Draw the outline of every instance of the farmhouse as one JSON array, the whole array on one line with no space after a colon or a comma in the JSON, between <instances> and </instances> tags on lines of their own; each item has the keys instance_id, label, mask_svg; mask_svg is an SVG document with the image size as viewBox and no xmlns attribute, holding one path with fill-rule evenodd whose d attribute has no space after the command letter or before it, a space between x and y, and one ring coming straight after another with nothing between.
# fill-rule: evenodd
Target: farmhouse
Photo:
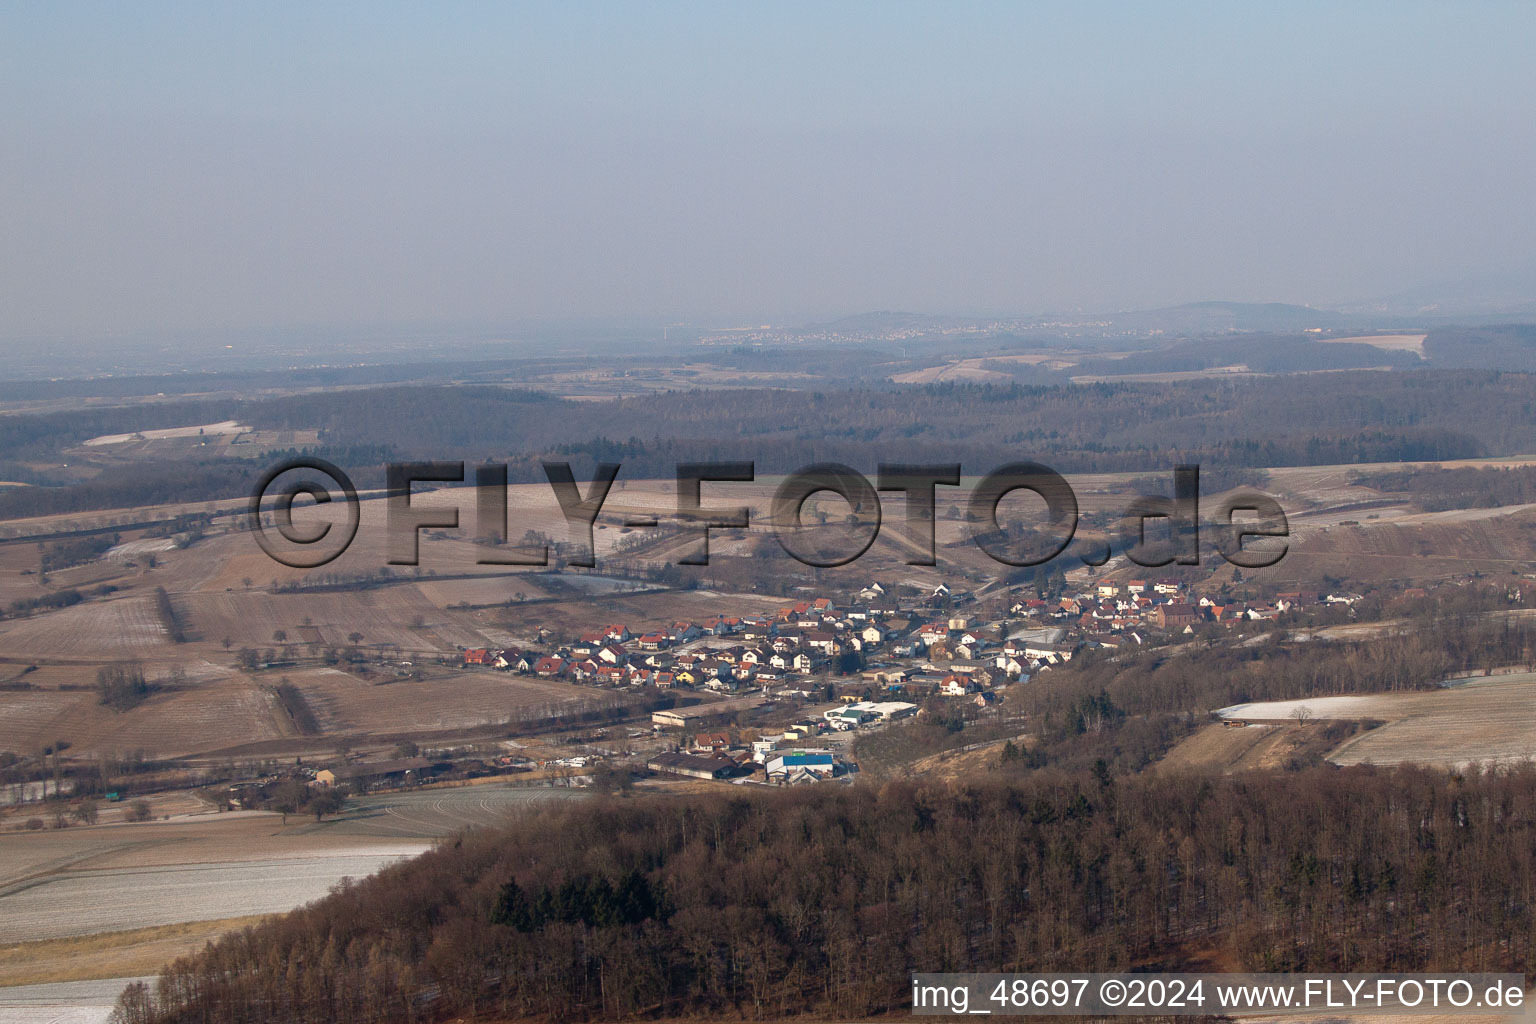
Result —
<instances>
[{"instance_id":1,"label":"farmhouse","mask_svg":"<svg viewBox=\"0 0 1536 1024\"><path fill-rule=\"evenodd\" d=\"M697 749L719 751L725 751L731 746L729 732L717 731L715 732L700 732L694 736L694 747Z\"/></svg>"}]
</instances>

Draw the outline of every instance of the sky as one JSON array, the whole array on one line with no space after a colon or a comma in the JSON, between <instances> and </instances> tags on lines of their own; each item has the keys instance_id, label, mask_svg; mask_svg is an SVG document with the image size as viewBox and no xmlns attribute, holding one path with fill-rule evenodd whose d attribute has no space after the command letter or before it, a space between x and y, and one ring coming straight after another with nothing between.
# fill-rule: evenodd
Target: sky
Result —
<instances>
[{"instance_id":1,"label":"sky","mask_svg":"<svg viewBox=\"0 0 1536 1024\"><path fill-rule=\"evenodd\" d=\"M709 324L799 322L869 310L993 313L1139 309L1210 299L1339 305L1450 281L1536 272L1536 60L1536 5L1525 3L1183 4L391 4L8 4L0 15L0 345L22 345L182 331L621 318Z\"/></svg>"}]
</instances>

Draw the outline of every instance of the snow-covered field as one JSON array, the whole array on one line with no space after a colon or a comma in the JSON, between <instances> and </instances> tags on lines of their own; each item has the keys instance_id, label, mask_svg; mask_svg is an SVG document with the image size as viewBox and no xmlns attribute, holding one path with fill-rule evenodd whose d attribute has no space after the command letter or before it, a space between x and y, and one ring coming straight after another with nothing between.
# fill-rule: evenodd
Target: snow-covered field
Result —
<instances>
[{"instance_id":1,"label":"snow-covered field","mask_svg":"<svg viewBox=\"0 0 1536 1024\"><path fill-rule=\"evenodd\" d=\"M1435 690L1336 696L1236 705L1218 711L1223 718L1247 721L1289 722L1304 707L1304 719L1372 719L1386 723L1350 739L1328 757L1337 764L1429 764L1461 768L1474 763L1509 763L1536 759L1536 674L1520 672L1453 681Z\"/></svg>"},{"instance_id":2,"label":"snow-covered field","mask_svg":"<svg viewBox=\"0 0 1536 1024\"><path fill-rule=\"evenodd\" d=\"M127 977L121 978L21 986L0 988L0 1024L104 1024L109 1018L118 996L127 985L138 979L153 984L154 978L139 979Z\"/></svg>"},{"instance_id":3,"label":"snow-covered field","mask_svg":"<svg viewBox=\"0 0 1536 1024\"><path fill-rule=\"evenodd\" d=\"M414 846L361 847L309 856L203 864L65 871L0 894L0 909L8 941L23 941L56 938L200 920L208 920L287 911L321 897L344 878L360 879L396 861L426 851L428 844Z\"/></svg>"},{"instance_id":4,"label":"snow-covered field","mask_svg":"<svg viewBox=\"0 0 1536 1024\"><path fill-rule=\"evenodd\" d=\"M215 423L174 428L153 429L133 433L97 436L84 442L85 446L100 446L125 443L131 441L165 439L202 436L213 437L247 432L252 429L232 420Z\"/></svg>"}]
</instances>

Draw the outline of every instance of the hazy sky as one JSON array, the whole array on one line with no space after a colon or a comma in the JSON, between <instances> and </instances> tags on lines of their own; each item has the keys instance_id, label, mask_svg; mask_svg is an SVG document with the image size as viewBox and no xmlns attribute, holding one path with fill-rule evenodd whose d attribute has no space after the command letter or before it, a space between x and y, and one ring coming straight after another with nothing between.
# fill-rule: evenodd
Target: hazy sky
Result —
<instances>
[{"instance_id":1,"label":"hazy sky","mask_svg":"<svg viewBox=\"0 0 1536 1024\"><path fill-rule=\"evenodd\" d=\"M1536 4L1391 3L1135 5L655 4L505 6L356 4L212 5L9 3L0 15L0 339L66 339L158 330L615 316L789 320L883 308L945 312L1132 308L1211 298L1336 303L1459 278L1536 268Z\"/></svg>"}]
</instances>

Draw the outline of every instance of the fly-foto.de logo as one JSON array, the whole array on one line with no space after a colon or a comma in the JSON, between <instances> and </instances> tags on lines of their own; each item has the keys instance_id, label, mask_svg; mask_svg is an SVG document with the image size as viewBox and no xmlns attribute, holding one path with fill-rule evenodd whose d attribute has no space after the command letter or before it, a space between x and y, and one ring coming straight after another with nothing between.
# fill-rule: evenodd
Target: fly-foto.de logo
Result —
<instances>
[{"instance_id":1,"label":"fly-foto.de logo","mask_svg":"<svg viewBox=\"0 0 1536 1024\"><path fill-rule=\"evenodd\" d=\"M1117 551L1141 567L1201 564L1203 530L1218 556L1239 568L1254 569L1275 565L1288 551L1289 522L1275 497L1252 489L1230 492L1202 515L1199 466L1175 467L1172 496L1144 495L1129 499L1110 538L1074 543L1080 520L1078 496L1064 477L1043 464L1019 460L992 469L963 496L969 541L989 558L1010 568L1042 565L1067 553L1086 565L1104 565ZM936 565L937 488L961 486L960 464L879 464L874 480L846 464L816 463L783 477L773 495L765 522L785 552L803 564L820 568L848 565L870 549L884 526L882 495L904 495L903 532L907 565ZM258 483L249 502L250 527L259 545L272 559L293 568L316 568L337 559L355 539L361 522L359 493L345 472L323 459L300 457L273 466ZM422 505L413 501L416 485L472 485L474 529L478 537L510 537L507 465L486 463L472 469L460 461L391 463L386 468L385 506L386 563L395 566L419 565L421 530L459 528L460 508ZM676 565L708 566L711 531L753 529L752 507L703 501L703 485L750 484L757 479L753 461L680 463L676 467L676 507L669 520L685 537ZM599 463L586 485L579 484L568 462L543 462L543 471L570 532L574 552L566 557L567 564L595 568L598 559L592 532L622 467L617 463ZM551 562L547 545L515 547L497 544L477 559L479 565L542 566ZM837 495L849 508L830 536L825 522L806 523L804 513L809 499L822 494ZM303 495L318 505L345 503L345 522L294 523L294 506ZM1033 495L1038 512L1029 524L1000 521L999 507L1021 491ZM625 528L660 528L665 517L647 514L624 518ZM1279 538L1254 546L1248 539Z\"/></svg>"}]
</instances>

